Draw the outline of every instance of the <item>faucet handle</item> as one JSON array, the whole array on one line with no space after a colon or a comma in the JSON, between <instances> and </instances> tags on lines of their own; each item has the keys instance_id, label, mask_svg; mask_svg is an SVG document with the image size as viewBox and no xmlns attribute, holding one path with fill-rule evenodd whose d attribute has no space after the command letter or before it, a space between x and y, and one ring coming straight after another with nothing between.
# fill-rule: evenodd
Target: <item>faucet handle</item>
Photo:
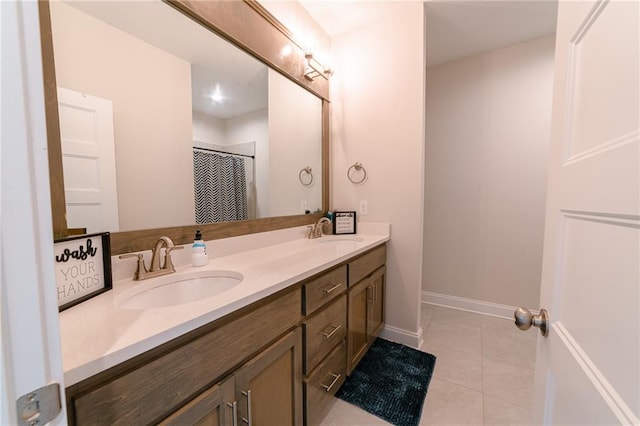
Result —
<instances>
[{"instance_id":1,"label":"faucet handle","mask_svg":"<svg viewBox=\"0 0 640 426\"><path fill-rule=\"evenodd\" d=\"M144 279L145 275L148 271L147 270L144 262L144 258L142 253L129 253L118 256L121 259L137 257L138 261L137 262L137 268L134 274L133 280L140 280Z\"/></svg>"},{"instance_id":2,"label":"faucet handle","mask_svg":"<svg viewBox=\"0 0 640 426\"><path fill-rule=\"evenodd\" d=\"M171 256L171 252L174 250L179 250L184 249L184 246L171 246L173 247L168 247L166 248L164 265L163 265L162 269L168 269L172 271L173 272L175 272L175 267L173 264Z\"/></svg>"}]
</instances>

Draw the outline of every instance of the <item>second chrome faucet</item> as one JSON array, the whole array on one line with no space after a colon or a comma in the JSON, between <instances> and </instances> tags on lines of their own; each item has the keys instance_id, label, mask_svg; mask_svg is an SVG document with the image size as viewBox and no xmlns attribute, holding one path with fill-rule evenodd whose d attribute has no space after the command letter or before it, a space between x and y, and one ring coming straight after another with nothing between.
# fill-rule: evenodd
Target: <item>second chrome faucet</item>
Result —
<instances>
[{"instance_id":1,"label":"second chrome faucet","mask_svg":"<svg viewBox=\"0 0 640 426\"><path fill-rule=\"evenodd\" d=\"M307 238L312 239L318 238L323 235L324 225L327 223L331 224L331 220L326 217L322 217L313 225L309 225L308 228Z\"/></svg>"}]
</instances>

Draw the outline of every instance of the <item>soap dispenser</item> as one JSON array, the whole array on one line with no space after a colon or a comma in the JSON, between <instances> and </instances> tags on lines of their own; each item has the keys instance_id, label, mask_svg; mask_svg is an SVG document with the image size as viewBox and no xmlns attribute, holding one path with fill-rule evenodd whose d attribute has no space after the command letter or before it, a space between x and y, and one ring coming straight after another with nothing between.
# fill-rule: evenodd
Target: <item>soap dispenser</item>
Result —
<instances>
[{"instance_id":1,"label":"soap dispenser","mask_svg":"<svg viewBox=\"0 0 640 426\"><path fill-rule=\"evenodd\" d=\"M197 230L195 235L194 242L192 246L192 262L193 266L205 266L208 262L208 256L206 250L206 246L202 238L201 230Z\"/></svg>"}]
</instances>

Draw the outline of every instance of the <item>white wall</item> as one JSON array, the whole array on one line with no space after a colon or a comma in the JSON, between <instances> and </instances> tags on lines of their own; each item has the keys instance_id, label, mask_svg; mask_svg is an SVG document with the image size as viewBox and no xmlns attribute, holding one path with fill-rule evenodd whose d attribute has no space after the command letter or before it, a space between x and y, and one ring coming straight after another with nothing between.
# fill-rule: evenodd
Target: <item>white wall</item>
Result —
<instances>
[{"instance_id":1,"label":"white wall","mask_svg":"<svg viewBox=\"0 0 640 426\"><path fill-rule=\"evenodd\" d=\"M427 68L424 265L423 291L506 305L538 308L546 189L547 160L550 128L554 49L554 35Z\"/></svg>"},{"instance_id":2,"label":"white wall","mask_svg":"<svg viewBox=\"0 0 640 426\"><path fill-rule=\"evenodd\" d=\"M194 223L191 93L191 77L190 64L137 39L63 3L51 2L57 85L73 90L112 100L113 107L120 231L163 227L169 222L175 226Z\"/></svg>"},{"instance_id":3,"label":"white wall","mask_svg":"<svg viewBox=\"0 0 640 426\"><path fill-rule=\"evenodd\" d=\"M217 144L225 144L226 137L225 130L225 120L217 118L193 109L192 112L193 125L192 123L193 140Z\"/></svg>"},{"instance_id":4,"label":"white wall","mask_svg":"<svg viewBox=\"0 0 640 426\"><path fill-rule=\"evenodd\" d=\"M269 213L273 216L280 216L305 213L301 203L305 202L310 211L322 210L322 147L320 142L322 138L322 100L313 95L277 72L269 69L269 162L278 167L271 167L269 174ZM306 167L311 167L314 178L310 186L304 186L300 181L300 171Z\"/></svg>"},{"instance_id":5,"label":"white wall","mask_svg":"<svg viewBox=\"0 0 640 426\"><path fill-rule=\"evenodd\" d=\"M359 199L368 201L368 215L359 217L363 222L391 222L391 240L388 245L387 265L386 321L388 336L416 346L420 340L419 319L422 262L423 174L425 64L423 3L419 2L381 2L376 5L387 9L382 18L350 32L332 38L332 62L335 73L331 80L332 118L331 209L358 210ZM346 171L355 162L361 162L367 170L368 180L362 185L353 185L347 180Z\"/></svg>"}]
</instances>

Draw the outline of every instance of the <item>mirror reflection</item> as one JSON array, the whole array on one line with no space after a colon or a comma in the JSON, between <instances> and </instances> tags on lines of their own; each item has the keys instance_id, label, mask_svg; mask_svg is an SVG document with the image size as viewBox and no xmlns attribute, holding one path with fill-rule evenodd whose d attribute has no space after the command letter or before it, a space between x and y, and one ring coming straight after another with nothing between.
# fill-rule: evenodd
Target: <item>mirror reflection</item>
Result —
<instances>
[{"instance_id":1,"label":"mirror reflection","mask_svg":"<svg viewBox=\"0 0 640 426\"><path fill-rule=\"evenodd\" d=\"M87 232L132 230L300 214L321 209L322 155L321 100L299 86L162 2L50 2L61 130L68 227L87 228Z\"/></svg>"}]
</instances>

